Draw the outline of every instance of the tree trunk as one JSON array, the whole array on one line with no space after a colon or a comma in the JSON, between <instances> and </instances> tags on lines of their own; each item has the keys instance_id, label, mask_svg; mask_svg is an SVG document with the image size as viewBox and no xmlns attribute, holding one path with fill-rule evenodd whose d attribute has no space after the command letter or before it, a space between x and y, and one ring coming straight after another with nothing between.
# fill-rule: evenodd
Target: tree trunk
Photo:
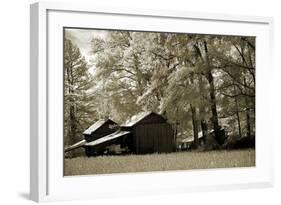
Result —
<instances>
[{"instance_id":1,"label":"tree trunk","mask_svg":"<svg viewBox=\"0 0 281 205\"><path fill-rule=\"evenodd\" d=\"M216 140L219 144L223 144L223 140L220 137L219 132L220 128L218 120L217 107L216 103L215 90L213 77L211 73L212 72L208 72L208 80L210 88L210 93L209 91L211 105L211 109L212 115L211 119L213 126L215 136Z\"/></svg>"},{"instance_id":2,"label":"tree trunk","mask_svg":"<svg viewBox=\"0 0 281 205\"><path fill-rule=\"evenodd\" d=\"M76 125L75 110L75 109L73 105L71 105L70 108L70 133L69 131L70 144L72 144L76 143L75 134L76 136L76 128L77 130Z\"/></svg>"},{"instance_id":3,"label":"tree trunk","mask_svg":"<svg viewBox=\"0 0 281 205\"><path fill-rule=\"evenodd\" d=\"M211 120L213 125L215 137L217 142L221 145L224 143L224 139L223 136L220 135L220 128L218 120L217 108L216 101L216 96L214 82L213 76L211 71L212 71L209 60L208 53L207 43L208 42L204 41L204 47L206 56L207 70L206 78L207 78L209 85L209 91L211 106L212 115Z\"/></svg>"},{"instance_id":4,"label":"tree trunk","mask_svg":"<svg viewBox=\"0 0 281 205\"><path fill-rule=\"evenodd\" d=\"M239 110L238 102L236 97L234 97L235 105L236 109L235 110L235 114L237 118L238 129L239 133L239 138L243 137L242 136L241 125L240 119ZM234 91L236 95L236 87L234 87Z\"/></svg>"},{"instance_id":5,"label":"tree trunk","mask_svg":"<svg viewBox=\"0 0 281 205\"><path fill-rule=\"evenodd\" d=\"M203 86L202 77L200 74L199 79L199 89L201 94L200 97L200 102L199 111L200 121L202 133L203 139L206 139L207 137L208 128L207 123L205 119L205 109L203 105L204 96L203 95Z\"/></svg>"},{"instance_id":6,"label":"tree trunk","mask_svg":"<svg viewBox=\"0 0 281 205\"><path fill-rule=\"evenodd\" d=\"M250 108L248 107L249 105L249 101L247 96L245 97L246 113L246 119L247 133L247 137L250 138L251 136L251 126L250 122L251 124L250 119ZM246 78L244 76L244 85L248 86L247 85Z\"/></svg>"},{"instance_id":7,"label":"tree trunk","mask_svg":"<svg viewBox=\"0 0 281 205\"><path fill-rule=\"evenodd\" d=\"M250 119L250 109L248 108L246 108L246 117L247 131L247 137L250 138L251 136L251 125L250 122L251 124Z\"/></svg>"},{"instance_id":8,"label":"tree trunk","mask_svg":"<svg viewBox=\"0 0 281 205\"><path fill-rule=\"evenodd\" d=\"M237 119L238 128L239 134L239 138L243 137L242 136L241 126L239 112L238 108L239 110L237 99L235 98L236 112L235 112Z\"/></svg>"},{"instance_id":9,"label":"tree trunk","mask_svg":"<svg viewBox=\"0 0 281 205\"><path fill-rule=\"evenodd\" d=\"M193 147L196 148L197 148L199 143L198 134L198 127L197 114L196 107L194 107L191 103L190 106L192 114L192 120L193 128L194 140Z\"/></svg>"},{"instance_id":10,"label":"tree trunk","mask_svg":"<svg viewBox=\"0 0 281 205\"><path fill-rule=\"evenodd\" d=\"M206 140L208 136L207 137L208 133L208 126L205 120L206 119L204 119L200 121L201 126L202 134L204 141L205 144L205 140Z\"/></svg>"},{"instance_id":11,"label":"tree trunk","mask_svg":"<svg viewBox=\"0 0 281 205\"><path fill-rule=\"evenodd\" d=\"M178 150L177 149L177 144L176 141L177 143L177 139L178 129L179 123L177 120L176 123L174 125L174 151Z\"/></svg>"}]
</instances>

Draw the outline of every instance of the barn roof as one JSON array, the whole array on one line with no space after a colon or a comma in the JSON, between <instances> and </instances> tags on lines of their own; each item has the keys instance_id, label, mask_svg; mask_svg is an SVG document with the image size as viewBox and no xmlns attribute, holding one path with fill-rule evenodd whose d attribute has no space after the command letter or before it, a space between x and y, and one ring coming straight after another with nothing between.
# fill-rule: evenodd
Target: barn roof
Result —
<instances>
[{"instance_id":1,"label":"barn roof","mask_svg":"<svg viewBox=\"0 0 281 205\"><path fill-rule=\"evenodd\" d=\"M148 111L146 112L142 112L137 114L133 116L129 119L123 124L120 126L129 127L133 126L137 123L146 117L153 113L154 112Z\"/></svg>"},{"instance_id":2,"label":"barn roof","mask_svg":"<svg viewBox=\"0 0 281 205\"><path fill-rule=\"evenodd\" d=\"M74 149L78 148L86 144L86 140L84 140L86 139L82 140L70 146L65 149L66 153L68 151L70 151Z\"/></svg>"},{"instance_id":3,"label":"barn roof","mask_svg":"<svg viewBox=\"0 0 281 205\"><path fill-rule=\"evenodd\" d=\"M87 129L82 133L86 135L91 135L91 134L102 126L108 121L109 121L109 120L113 122L112 120L108 119L101 119L99 120L93 124Z\"/></svg>"},{"instance_id":4,"label":"barn roof","mask_svg":"<svg viewBox=\"0 0 281 205\"><path fill-rule=\"evenodd\" d=\"M192 136L194 135L190 136L182 140L182 142L193 142L194 140L194 136ZM202 138L203 136L203 134L201 130L199 133L198 131L198 139Z\"/></svg>"},{"instance_id":5,"label":"barn roof","mask_svg":"<svg viewBox=\"0 0 281 205\"><path fill-rule=\"evenodd\" d=\"M194 140L194 136L190 136L182 140L182 142L187 142L185 143L189 142L193 142ZM198 133L198 139L202 138L203 136L204 135L199 135Z\"/></svg>"},{"instance_id":6,"label":"barn roof","mask_svg":"<svg viewBox=\"0 0 281 205\"><path fill-rule=\"evenodd\" d=\"M119 130L113 133L98 139L91 142L86 143L85 146L93 146L101 144L105 142L107 142L114 139L121 137L130 133L130 131L123 131Z\"/></svg>"}]
</instances>

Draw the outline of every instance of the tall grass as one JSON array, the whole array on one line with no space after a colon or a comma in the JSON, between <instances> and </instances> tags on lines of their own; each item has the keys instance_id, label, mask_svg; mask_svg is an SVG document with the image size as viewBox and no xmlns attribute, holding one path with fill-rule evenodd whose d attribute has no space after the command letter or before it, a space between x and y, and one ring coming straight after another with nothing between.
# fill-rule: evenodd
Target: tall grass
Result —
<instances>
[{"instance_id":1,"label":"tall grass","mask_svg":"<svg viewBox=\"0 0 281 205\"><path fill-rule=\"evenodd\" d=\"M101 174L116 173L137 172L154 171L177 170L199 169L216 168L245 167L255 166L255 149L246 149L244 150L218 151L200 152L183 152L164 154L137 155L115 156L102 156L86 158L88 157L81 157L70 159L65 159L64 166L64 176L77 175L84 175Z\"/></svg>"}]
</instances>

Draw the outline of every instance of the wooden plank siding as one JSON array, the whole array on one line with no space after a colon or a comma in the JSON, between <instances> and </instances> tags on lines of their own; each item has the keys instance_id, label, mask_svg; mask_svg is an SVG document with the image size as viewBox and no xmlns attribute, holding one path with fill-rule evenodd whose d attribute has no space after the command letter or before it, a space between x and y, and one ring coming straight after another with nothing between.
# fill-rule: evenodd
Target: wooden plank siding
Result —
<instances>
[{"instance_id":1,"label":"wooden plank siding","mask_svg":"<svg viewBox=\"0 0 281 205\"><path fill-rule=\"evenodd\" d=\"M174 135L173 129L172 129L171 125L170 125L166 123L155 123L151 124L142 124L135 127L134 132L134 146L136 149L136 154L151 153L164 153L173 152L175 148Z\"/></svg>"}]
</instances>

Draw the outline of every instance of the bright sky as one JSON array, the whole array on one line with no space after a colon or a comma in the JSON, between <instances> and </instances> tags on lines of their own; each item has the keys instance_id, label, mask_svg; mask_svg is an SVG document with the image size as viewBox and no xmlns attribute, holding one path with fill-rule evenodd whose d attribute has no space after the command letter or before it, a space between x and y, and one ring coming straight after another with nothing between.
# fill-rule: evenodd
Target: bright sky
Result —
<instances>
[{"instance_id":1,"label":"bright sky","mask_svg":"<svg viewBox=\"0 0 281 205\"><path fill-rule=\"evenodd\" d=\"M90 65L92 64L91 62L94 58L93 54L91 52L91 40L95 37L100 37L104 38L108 31L104 30L84 29L68 28L66 29L65 30L65 37L71 40L73 44L75 44L80 50L82 54ZM93 72L93 69L90 69L90 72Z\"/></svg>"}]
</instances>

